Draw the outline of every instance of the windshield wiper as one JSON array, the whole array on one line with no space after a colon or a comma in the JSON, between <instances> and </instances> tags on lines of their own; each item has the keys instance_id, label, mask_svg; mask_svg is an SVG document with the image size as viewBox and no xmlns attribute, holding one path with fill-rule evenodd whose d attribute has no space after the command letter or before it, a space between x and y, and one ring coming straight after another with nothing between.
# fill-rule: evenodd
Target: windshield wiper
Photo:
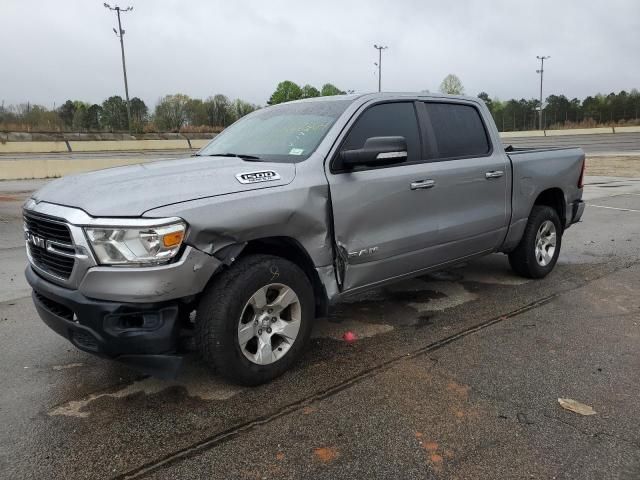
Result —
<instances>
[{"instance_id":1,"label":"windshield wiper","mask_svg":"<svg viewBox=\"0 0 640 480\"><path fill-rule=\"evenodd\" d=\"M235 157L240 158L244 160L251 161L260 161L261 159L260 157L256 156L243 154L229 153L212 153L214 154L198 155L201 156L210 156L231 157Z\"/></svg>"}]
</instances>

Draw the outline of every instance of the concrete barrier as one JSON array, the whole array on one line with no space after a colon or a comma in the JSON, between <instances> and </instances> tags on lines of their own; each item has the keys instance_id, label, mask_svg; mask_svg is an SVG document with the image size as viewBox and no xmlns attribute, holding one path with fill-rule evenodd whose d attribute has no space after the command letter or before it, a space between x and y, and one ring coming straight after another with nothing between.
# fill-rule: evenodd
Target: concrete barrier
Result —
<instances>
[{"instance_id":1,"label":"concrete barrier","mask_svg":"<svg viewBox=\"0 0 640 480\"><path fill-rule=\"evenodd\" d=\"M598 127L600 128L578 129L549 130L545 130L546 136L555 136L578 135L604 134L613 134L614 132L612 127Z\"/></svg>"},{"instance_id":2,"label":"concrete barrier","mask_svg":"<svg viewBox=\"0 0 640 480\"><path fill-rule=\"evenodd\" d=\"M618 133L640 133L640 126L625 126L621 127L615 127L615 132Z\"/></svg>"},{"instance_id":3,"label":"concrete barrier","mask_svg":"<svg viewBox=\"0 0 640 480\"><path fill-rule=\"evenodd\" d=\"M502 138L519 137L534 137L557 136L585 135L598 134L607 134L622 133L623 131L636 132L640 132L640 127L616 127L615 130L611 127L597 127L599 128L579 129L544 130L522 131L499 132Z\"/></svg>"},{"instance_id":4,"label":"concrete barrier","mask_svg":"<svg viewBox=\"0 0 640 480\"><path fill-rule=\"evenodd\" d=\"M177 139L175 140L134 140L112 141L69 141L72 152L87 152L110 151L126 151L149 150L158 150L189 149L189 144L186 139Z\"/></svg>"},{"instance_id":5,"label":"concrete barrier","mask_svg":"<svg viewBox=\"0 0 640 480\"><path fill-rule=\"evenodd\" d=\"M535 130L533 131L516 131L504 132L500 132L500 136L503 138L516 137L545 137L545 132L541 130Z\"/></svg>"},{"instance_id":6,"label":"concrete barrier","mask_svg":"<svg viewBox=\"0 0 640 480\"><path fill-rule=\"evenodd\" d=\"M210 139L193 139L189 141L191 142L192 148L197 149L199 149L203 147L208 143L210 142Z\"/></svg>"},{"instance_id":7,"label":"concrete barrier","mask_svg":"<svg viewBox=\"0 0 640 480\"><path fill-rule=\"evenodd\" d=\"M43 159L0 160L0 180L9 180L43 178L52 178L59 177L70 174L90 171L118 166L145 163L154 159L145 159L141 157L133 158L113 158L107 159L101 158L87 159L83 158L70 160L53 158Z\"/></svg>"},{"instance_id":8,"label":"concrete barrier","mask_svg":"<svg viewBox=\"0 0 640 480\"><path fill-rule=\"evenodd\" d=\"M57 141L12 141L0 142L0 154L35 153L84 152L122 151L165 150L172 150L199 149L208 143L211 139L193 139L189 140L183 138L179 139L155 139L133 140L79 140Z\"/></svg>"},{"instance_id":9,"label":"concrete barrier","mask_svg":"<svg viewBox=\"0 0 640 480\"><path fill-rule=\"evenodd\" d=\"M51 153L68 152L68 148L65 141L26 141L14 142L8 141L10 142L0 143L0 154L29 153Z\"/></svg>"}]
</instances>

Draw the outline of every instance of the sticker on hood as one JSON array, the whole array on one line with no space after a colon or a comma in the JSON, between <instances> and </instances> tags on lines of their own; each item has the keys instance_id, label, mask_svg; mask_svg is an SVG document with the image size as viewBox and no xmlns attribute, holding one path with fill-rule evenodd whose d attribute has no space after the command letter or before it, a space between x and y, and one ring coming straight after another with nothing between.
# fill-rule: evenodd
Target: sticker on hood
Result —
<instances>
[{"instance_id":1,"label":"sticker on hood","mask_svg":"<svg viewBox=\"0 0 640 480\"><path fill-rule=\"evenodd\" d=\"M279 174L272 170L264 170L260 171L257 171L241 173L236 174L236 179L242 184L248 184L271 181L278 180L281 178Z\"/></svg>"}]
</instances>

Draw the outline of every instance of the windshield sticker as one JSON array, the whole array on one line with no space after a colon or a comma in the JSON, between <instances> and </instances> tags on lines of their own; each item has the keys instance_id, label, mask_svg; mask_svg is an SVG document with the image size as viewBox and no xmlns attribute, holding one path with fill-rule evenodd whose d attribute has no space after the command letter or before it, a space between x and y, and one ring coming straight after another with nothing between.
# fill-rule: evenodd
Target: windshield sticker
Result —
<instances>
[{"instance_id":1,"label":"windshield sticker","mask_svg":"<svg viewBox=\"0 0 640 480\"><path fill-rule=\"evenodd\" d=\"M282 177L276 172L271 170L267 170L263 171L258 171L242 173L236 174L236 179L242 184L248 184L271 181L278 180Z\"/></svg>"},{"instance_id":2,"label":"windshield sticker","mask_svg":"<svg viewBox=\"0 0 640 480\"><path fill-rule=\"evenodd\" d=\"M289 152L289 155L302 155L304 151L304 149L300 148L291 148Z\"/></svg>"}]
</instances>

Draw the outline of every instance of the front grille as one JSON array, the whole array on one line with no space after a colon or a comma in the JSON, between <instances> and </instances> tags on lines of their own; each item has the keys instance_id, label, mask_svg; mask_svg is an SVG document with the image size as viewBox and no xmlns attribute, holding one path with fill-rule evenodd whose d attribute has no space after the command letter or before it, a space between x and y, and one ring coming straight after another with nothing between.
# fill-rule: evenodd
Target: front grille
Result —
<instances>
[{"instance_id":1,"label":"front grille","mask_svg":"<svg viewBox=\"0 0 640 480\"><path fill-rule=\"evenodd\" d=\"M73 254L74 250L72 238L68 226L61 221L24 211L23 217L26 228L31 235L42 239L46 242L55 242L55 248ZM64 279L68 279L72 272L75 262L75 258L57 253L47 248L46 244L43 246L36 245L32 242L28 242L29 252L34 264L39 268L51 274Z\"/></svg>"},{"instance_id":2,"label":"front grille","mask_svg":"<svg viewBox=\"0 0 640 480\"><path fill-rule=\"evenodd\" d=\"M66 224L62 220L58 220L25 211L23 216L26 227L31 233L41 238L71 245L73 243L70 231Z\"/></svg>"},{"instance_id":3,"label":"front grille","mask_svg":"<svg viewBox=\"0 0 640 480\"><path fill-rule=\"evenodd\" d=\"M47 310L56 315L70 321L74 321L74 313L71 309L40 294L34 291L34 294L37 299Z\"/></svg>"}]
</instances>

